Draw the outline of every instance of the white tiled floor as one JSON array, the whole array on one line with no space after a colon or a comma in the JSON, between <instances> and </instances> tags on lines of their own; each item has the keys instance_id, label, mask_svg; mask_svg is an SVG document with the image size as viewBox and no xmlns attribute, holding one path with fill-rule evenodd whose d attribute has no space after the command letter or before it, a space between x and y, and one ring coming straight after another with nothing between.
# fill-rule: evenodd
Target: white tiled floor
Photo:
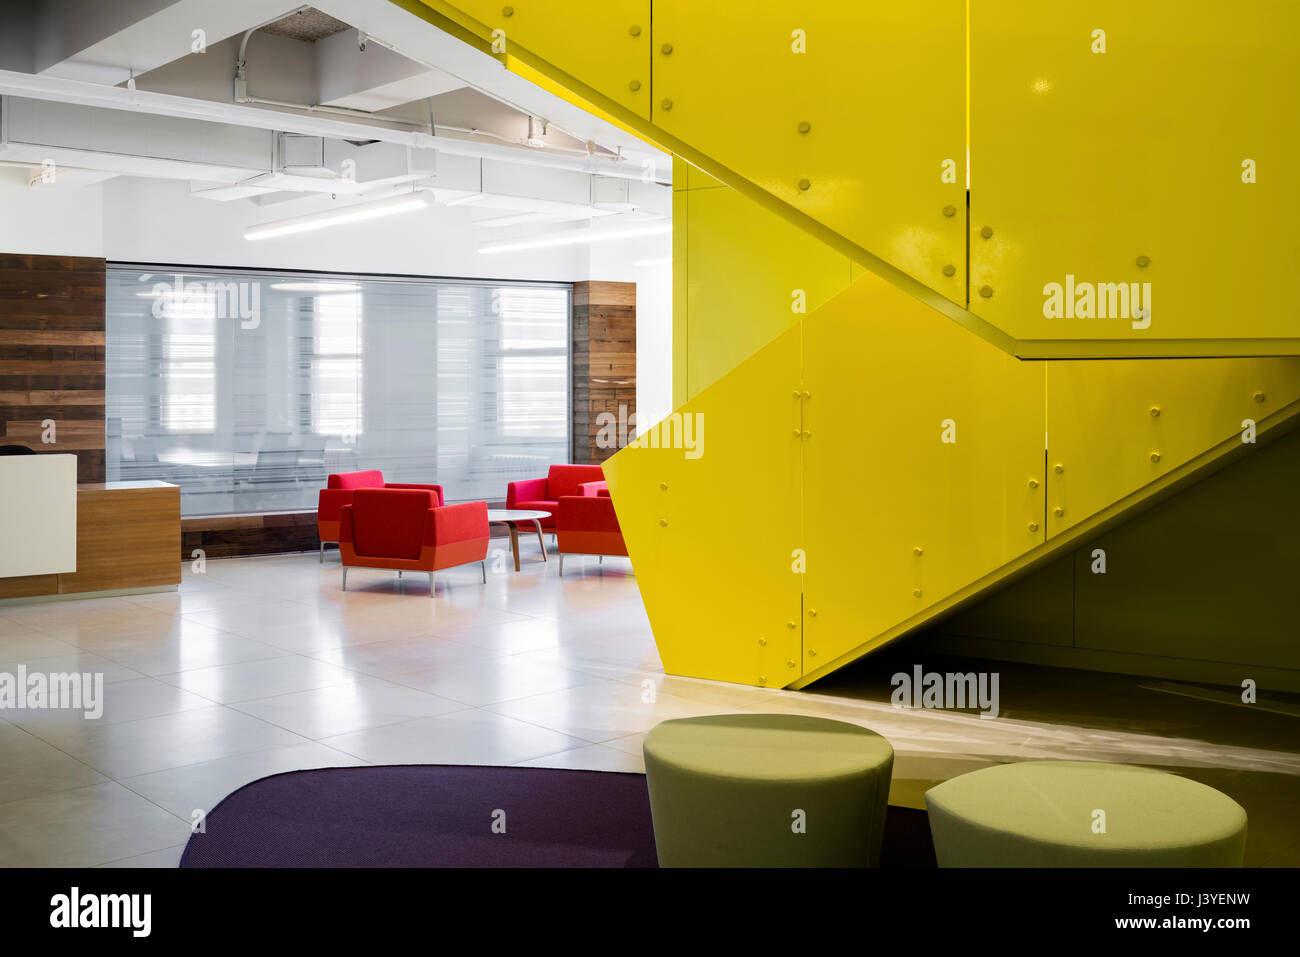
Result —
<instances>
[{"instance_id":1,"label":"white tiled floor","mask_svg":"<svg viewBox=\"0 0 1300 957\"><path fill-rule=\"evenodd\" d=\"M970 714L897 711L880 699L849 694L799 694L664 676L634 580L624 560L571 560L561 581L556 562L542 563L536 547L525 544L522 572L498 562L483 586L477 565L438 573L438 595L431 601L419 575L399 593L393 573L355 569L344 594L336 554L320 565L312 554L208 562L203 575L186 567L180 593L0 607L0 672L25 664L29 670L104 672L106 704L102 720L88 721L71 712L0 711L0 866L55 865L173 866L180 857L194 809L210 809L227 793L260 776L302 768L382 763L469 763L641 771L641 739L652 726L665 718L747 710L803 711L863 723L888 736L897 751L895 778L926 782L999 761L1028 757L1079 757L1299 775L1300 757L1287 751L1175 738L1074 720L981 720Z\"/></svg>"}]
</instances>

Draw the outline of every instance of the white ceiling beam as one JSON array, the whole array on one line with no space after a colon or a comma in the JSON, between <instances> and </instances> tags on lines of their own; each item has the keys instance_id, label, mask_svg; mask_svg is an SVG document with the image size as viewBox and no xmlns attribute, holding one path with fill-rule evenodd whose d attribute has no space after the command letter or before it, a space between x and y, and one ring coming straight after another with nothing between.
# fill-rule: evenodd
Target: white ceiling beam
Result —
<instances>
[{"instance_id":1,"label":"white ceiling beam","mask_svg":"<svg viewBox=\"0 0 1300 957\"><path fill-rule=\"evenodd\" d=\"M206 46L278 18L303 6L290 0L116 0L44 0L35 21L33 64L38 75L114 85L195 52L196 45Z\"/></svg>"}]
</instances>

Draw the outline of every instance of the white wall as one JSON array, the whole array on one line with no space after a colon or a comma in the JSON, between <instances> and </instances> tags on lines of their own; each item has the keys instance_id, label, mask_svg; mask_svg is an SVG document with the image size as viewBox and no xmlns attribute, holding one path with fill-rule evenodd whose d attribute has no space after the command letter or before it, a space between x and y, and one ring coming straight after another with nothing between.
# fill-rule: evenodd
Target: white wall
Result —
<instances>
[{"instance_id":1,"label":"white wall","mask_svg":"<svg viewBox=\"0 0 1300 957\"><path fill-rule=\"evenodd\" d=\"M52 255L103 257L104 252L102 191L97 185L78 190L51 187L30 188L28 184L34 173L29 169L0 167L0 252Z\"/></svg>"}]
</instances>

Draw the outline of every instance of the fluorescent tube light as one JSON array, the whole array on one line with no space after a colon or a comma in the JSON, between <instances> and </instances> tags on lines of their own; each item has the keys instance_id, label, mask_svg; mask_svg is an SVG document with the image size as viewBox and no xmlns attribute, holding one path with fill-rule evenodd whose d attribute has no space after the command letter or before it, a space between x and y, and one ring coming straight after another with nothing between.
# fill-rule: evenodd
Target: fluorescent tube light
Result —
<instances>
[{"instance_id":1,"label":"fluorescent tube light","mask_svg":"<svg viewBox=\"0 0 1300 957\"><path fill-rule=\"evenodd\" d=\"M606 229L584 229L568 231L526 239L501 241L484 244L477 250L482 254L492 254L632 238L664 234L671 231L671 222L657 222Z\"/></svg>"},{"instance_id":2,"label":"fluorescent tube light","mask_svg":"<svg viewBox=\"0 0 1300 957\"><path fill-rule=\"evenodd\" d=\"M245 230L244 238L251 241L293 234L340 224L361 221L418 210L430 206L431 198L423 191L384 199L252 226Z\"/></svg>"}]
</instances>

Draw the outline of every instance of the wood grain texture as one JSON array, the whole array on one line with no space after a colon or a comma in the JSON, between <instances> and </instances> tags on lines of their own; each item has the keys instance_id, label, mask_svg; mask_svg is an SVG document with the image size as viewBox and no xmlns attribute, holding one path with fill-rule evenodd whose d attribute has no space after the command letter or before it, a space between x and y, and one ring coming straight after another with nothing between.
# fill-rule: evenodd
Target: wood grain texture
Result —
<instances>
[{"instance_id":1,"label":"wood grain texture","mask_svg":"<svg viewBox=\"0 0 1300 957\"><path fill-rule=\"evenodd\" d=\"M572 336L573 390L573 462L587 464L599 464L617 451L615 447L601 448L597 441L601 428L601 415L608 412L616 425L626 421L636 412L636 284L621 282L588 281L574 283Z\"/></svg>"},{"instance_id":2,"label":"wood grain texture","mask_svg":"<svg viewBox=\"0 0 1300 957\"><path fill-rule=\"evenodd\" d=\"M122 488L83 486L78 488L77 541L77 572L59 575L59 594L69 594L102 590L161 586L180 584L181 568L176 556L180 538L180 489L176 486L145 488Z\"/></svg>"},{"instance_id":3,"label":"wood grain texture","mask_svg":"<svg viewBox=\"0 0 1300 957\"><path fill-rule=\"evenodd\" d=\"M103 481L105 474L105 260L94 258L8 254L0 254L0 444L26 445L39 453L70 452L78 456L78 480L83 483ZM47 419L55 421L54 443L43 442Z\"/></svg>"}]
</instances>

